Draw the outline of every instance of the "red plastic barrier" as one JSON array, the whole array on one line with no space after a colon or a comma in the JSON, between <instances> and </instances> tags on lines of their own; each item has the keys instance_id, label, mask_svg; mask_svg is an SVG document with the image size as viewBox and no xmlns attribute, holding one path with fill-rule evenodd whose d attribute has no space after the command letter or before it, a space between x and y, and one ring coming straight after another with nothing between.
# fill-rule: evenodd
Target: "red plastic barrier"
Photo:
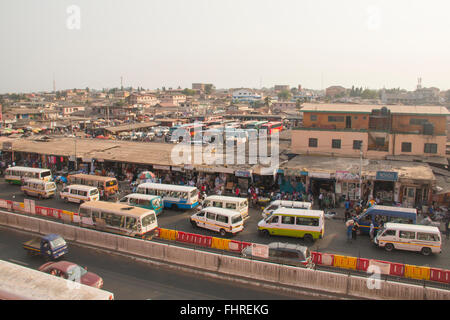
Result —
<instances>
[{"instance_id":1,"label":"red plastic barrier","mask_svg":"<svg viewBox=\"0 0 450 320\"><path fill-rule=\"evenodd\" d=\"M322 253L322 261L321 263L322 265L333 266L334 262L334 254Z\"/></svg>"},{"instance_id":2,"label":"red plastic barrier","mask_svg":"<svg viewBox=\"0 0 450 320\"><path fill-rule=\"evenodd\" d=\"M193 237L192 243L194 243L196 245L208 247L210 247L212 242L212 237L208 236L196 235L198 234L192 234L192 239Z\"/></svg>"},{"instance_id":3,"label":"red plastic barrier","mask_svg":"<svg viewBox=\"0 0 450 320\"><path fill-rule=\"evenodd\" d=\"M312 260L313 263L318 265L322 264L322 254L319 252L311 252Z\"/></svg>"},{"instance_id":4,"label":"red plastic barrier","mask_svg":"<svg viewBox=\"0 0 450 320\"><path fill-rule=\"evenodd\" d=\"M358 257L357 266L357 270L363 271L367 271L370 261L369 259L359 258Z\"/></svg>"},{"instance_id":5,"label":"red plastic barrier","mask_svg":"<svg viewBox=\"0 0 450 320\"><path fill-rule=\"evenodd\" d=\"M395 263L391 263L390 270L390 275L396 276L400 276L403 277L404 275L405 269L405 265L403 264Z\"/></svg>"},{"instance_id":6,"label":"red plastic barrier","mask_svg":"<svg viewBox=\"0 0 450 320\"><path fill-rule=\"evenodd\" d=\"M430 268L430 280L435 281L446 283L450 283L450 270L446 270L435 268Z\"/></svg>"},{"instance_id":7,"label":"red plastic barrier","mask_svg":"<svg viewBox=\"0 0 450 320\"><path fill-rule=\"evenodd\" d=\"M242 250L243 249L247 247L252 245L252 243L245 242L241 242L241 252Z\"/></svg>"},{"instance_id":8,"label":"red plastic barrier","mask_svg":"<svg viewBox=\"0 0 450 320\"><path fill-rule=\"evenodd\" d=\"M230 251L237 252L241 252L242 250L242 242L238 241L230 240L228 244L228 250Z\"/></svg>"}]
</instances>

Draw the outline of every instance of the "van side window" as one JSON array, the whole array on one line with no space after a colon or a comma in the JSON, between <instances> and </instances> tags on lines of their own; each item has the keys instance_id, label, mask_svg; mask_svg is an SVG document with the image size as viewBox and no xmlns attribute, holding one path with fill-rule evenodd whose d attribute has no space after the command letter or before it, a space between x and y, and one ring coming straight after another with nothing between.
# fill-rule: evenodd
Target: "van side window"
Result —
<instances>
[{"instance_id":1,"label":"van side window","mask_svg":"<svg viewBox=\"0 0 450 320\"><path fill-rule=\"evenodd\" d=\"M69 188L65 188L63 191L64 193L68 193L69 192Z\"/></svg>"},{"instance_id":2,"label":"van side window","mask_svg":"<svg viewBox=\"0 0 450 320\"><path fill-rule=\"evenodd\" d=\"M224 223L228 223L228 218L227 216L217 215L217 221L220 222Z\"/></svg>"},{"instance_id":3,"label":"van side window","mask_svg":"<svg viewBox=\"0 0 450 320\"><path fill-rule=\"evenodd\" d=\"M396 230L386 230L383 234L383 236L395 236L396 234Z\"/></svg>"},{"instance_id":4,"label":"van side window","mask_svg":"<svg viewBox=\"0 0 450 320\"><path fill-rule=\"evenodd\" d=\"M79 213L80 217L90 217L90 210L85 208L80 208Z\"/></svg>"},{"instance_id":5,"label":"van side window","mask_svg":"<svg viewBox=\"0 0 450 320\"><path fill-rule=\"evenodd\" d=\"M439 241L439 237L437 234L423 233L419 233L421 232L417 233L417 240L432 241Z\"/></svg>"},{"instance_id":6,"label":"van side window","mask_svg":"<svg viewBox=\"0 0 450 320\"><path fill-rule=\"evenodd\" d=\"M203 217L205 214L206 213L202 211L198 213L197 214L198 217Z\"/></svg>"},{"instance_id":7,"label":"van side window","mask_svg":"<svg viewBox=\"0 0 450 320\"><path fill-rule=\"evenodd\" d=\"M206 218L212 220L216 220L216 214L208 212L207 213Z\"/></svg>"},{"instance_id":8,"label":"van side window","mask_svg":"<svg viewBox=\"0 0 450 320\"><path fill-rule=\"evenodd\" d=\"M282 224L291 224L291 225L295 224L295 217L289 216L282 216Z\"/></svg>"},{"instance_id":9,"label":"van side window","mask_svg":"<svg viewBox=\"0 0 450 320\"><path fill-rule=\"evenodd\" d=\"M400 231L400 233L399 237L405 239L415 239L415 232L407 231Z\"/></svg>"},{"instance_id":10,"label":"van side window","mask_svg":"<svg viewBox=\"0 0 450 320\"><path fill-rule=\"evenodd\" d=\"M213 204L214 207L222 208L222 202L214 201Z\"/></svg>"},{"instance_id":11,"label":"van side window","mask_svg":"<svg viewBox=\"0 0 450 320\"><path fill-rule=\"evenodd\" d=\"M226 209L231 209L235 210L236 208L236 204L234 203L226 203Z\"/></svg>"},{"instance_id":12,"label":"van side window","mask_svg":"<svg viewBox=\"0 0 450 320\"><path fill-rule=\"evenodd\" d=\"M279 221L279 216L272 216L268 222L268 223L272 223L272 224L280 222Z\"/></svg>"},{"instance_id":13,"label":"van side window","mask_svg":"<svg viewBox=\"0 0 450 320\"><path fill-rule=\"evenodd\" d=\"M77 191L78 190L72 189L70 193L74 195L77 195Z\"/></svg>"}]
</instances>

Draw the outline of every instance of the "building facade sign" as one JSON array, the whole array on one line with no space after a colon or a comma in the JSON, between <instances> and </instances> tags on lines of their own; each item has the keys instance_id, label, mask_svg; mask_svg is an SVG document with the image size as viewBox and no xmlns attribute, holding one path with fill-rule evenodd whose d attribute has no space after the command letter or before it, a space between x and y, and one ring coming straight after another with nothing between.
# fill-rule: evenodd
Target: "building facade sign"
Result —
<instances>
[{"instance_id":1,"label":"building facade sign","mask_svg":"<svg viewBox=\"0 0 450 320\"><path fill-rule=\"evenodd\" d=\"M248 178L251 177L252 173L251 171L237 170L239 171L235 171L235 176L240 177L244 177Z\"/></svg>"},{"instance_id":2,"label":"building facade sign","mask_svg":"<svg viewBox=\"0 0 450 320\"><path fill-rule=\"evenodd\" d=\"M395 172L377 171L376 176L376 180L385 181L397 181L398 179L398 174L399 173Z\"/></svg>"},{"instance_id":3,"label":"building facade sign","mask_svg":"<svg viewBox=\"0 0 450 320\"><path fill-rule=\"evenodd\" d=\"M314 178L330 179L331 178L331 174L330 173L318 172L309 172L308 175L309 177Z\"/></svg>"},{"instance_id":4,"label":"building facade sign","mask_svg":"<svg viewBox=\"0 0 450 320\"><path fill-rule=\"evenodd\" d=\"M336 171L336 176L335 174L336 180L344 181L348 181L359 180L359 175L357 174L352 173L348 171Z\"/></svg>"}]
</instances>

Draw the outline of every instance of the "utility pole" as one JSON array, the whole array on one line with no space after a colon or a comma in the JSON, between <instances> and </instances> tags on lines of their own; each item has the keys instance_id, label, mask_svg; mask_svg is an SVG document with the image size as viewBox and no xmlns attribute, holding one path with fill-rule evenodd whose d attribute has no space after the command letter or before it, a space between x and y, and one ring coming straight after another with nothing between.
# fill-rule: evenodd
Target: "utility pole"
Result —
<instances>
[{"instance_id":1,"label":"utility pole","mask_svg":"<svg viewBox=\"0 0 450 320\"><path fill-rule=\"evenodd\" d=\"M363 154L362 149L362 142L361 140L360 149L360 163L359 180L359 202L361 206L362 204L362 158Z\"/></svg>"}]
</instances>

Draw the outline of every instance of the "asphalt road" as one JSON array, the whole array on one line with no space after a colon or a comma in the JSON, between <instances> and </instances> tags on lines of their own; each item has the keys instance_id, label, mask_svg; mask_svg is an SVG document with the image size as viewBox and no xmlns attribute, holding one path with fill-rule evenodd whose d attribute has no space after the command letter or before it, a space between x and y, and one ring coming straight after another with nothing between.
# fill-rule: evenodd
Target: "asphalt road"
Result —
<instances>
[{"instance_id":1,"label":"asphalt road","mask_svg":"<svg viewBox=\"0 0 450 320\"><path fill-rule=\"evenodd\" d=\"M199 275L166 269L165 267L157 267L119 255L109 254L102 251L84 247L69 242L69 255L64 259L83 266L102 277L104 281L104 289L114 293L116 300L251 300L285 300L318 299L314 296L304 295L289 295L258 287L246 286L221 280L206 278ZM22 248L22 243L36 236L31 233L9 229L5 227L0 227L0 259L21 265L29 268L36 269L45 262L41 257L28 255Z\"/></svg>"},{"instance_id":2,"label":"asphalt road","mask_svg":"<svg viewBox=\"0 0 450 320\"><path fill-rule=\"evenodd\" d=\"M316 241L312 244L305 243L302 239L291 238L287 237L273 236L266 238L260 236L257 231L257 223L262 219L261 210L250 208L250 218L246 221L244 230L240 233L230 238L235 240L266 244L277 241L301 244L310 246L312 250L317 251L350 256L394 262L399 263L450 269L450 240L446 240L444 235L443 237L442 254L434 254L427 257L415 252L399 251L387 252L374 246L370 241L369 236L360 236L354 241L348 242L346 238L346 230L343 219L343 209L338 210L338 219L334 220L326 220L325 225L325 234L324 238ZM158 217L158 223L159 227L211 236L220 237L217 233L204 229L192 227L188 218L194 213L194 209L186 211L165 209ZM0 199L12 200L21 202L25 199L18 185L10 185L1 181L0 184ZM66 203L58 198L42 200L34 199L39 205L47 207L56 208L74 211L78 211L78 204Z\"/></svg>"}]
</instances>

